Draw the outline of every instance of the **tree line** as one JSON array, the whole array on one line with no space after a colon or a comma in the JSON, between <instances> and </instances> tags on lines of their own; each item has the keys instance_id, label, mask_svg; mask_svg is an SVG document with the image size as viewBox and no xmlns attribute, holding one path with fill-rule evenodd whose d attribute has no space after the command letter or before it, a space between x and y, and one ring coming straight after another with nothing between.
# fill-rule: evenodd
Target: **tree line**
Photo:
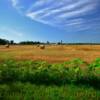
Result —
<instances>
[{"instance_id":1,"label":"tree line","mask_svg":"<svg viewBox=\"0 0 100 100\"><path fill-rule=\"evenodd\" d=\"M18 43L14 42L14 40L1 39L0 37L0 45L12 44L13 45L17 44L22 45L30 45L41 44L45 44L43 42L35 41L22 41Z\"/></svg>"},{"instance_id":2,"label":"tree line","mask_svg":"<svg viewBox=\"0 0 100 100\"><path fill-rule=\"evenodd\" d=\"M58 42L54 43L47 41L47 42L33 41L22 41L18 43L14 42L14 40L1 39L0 37L0 45L4 45L8 44L15 45L15 44L22 45L32 45L43 44L47 44L47 45L51 44L64 45L100 45L100 43L64 43L62 40Z\"/></svg>"}]
</instances>

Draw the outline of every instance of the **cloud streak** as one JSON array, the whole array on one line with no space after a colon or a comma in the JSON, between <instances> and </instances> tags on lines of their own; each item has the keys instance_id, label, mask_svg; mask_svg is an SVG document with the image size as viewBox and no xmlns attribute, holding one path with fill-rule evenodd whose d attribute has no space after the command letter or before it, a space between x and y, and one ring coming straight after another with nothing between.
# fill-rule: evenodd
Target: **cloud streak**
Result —
<instances>
[{"instance_id":1,"label":"cloud streak","mask_svg":"<svg viewBox=\"0 0 100 100\"><path fill-rule=\"evenodd\" d=\"M14 7L18 7L17 6L19 2L19 0L12 0L12 4Z\"/></svg>"},{"instance_id":2,"label":"cloud streak","mask_svg":"<svg viewBox=\"0 0 100 100\"><path fill-rule=\"evenodd\" d=\"M97 21L94 21L95 17L94 19L92 18L93 19L87 18L89 17L95 13L95 12L98 8L99 0L94 0L96 1L92 0L37 0L35 1L31 2L31 3L27 9L25 10L24 15L33 20L46 24L50 25L64 29L69 28L74 29L78 30L76 31L82 30L82 26L83 28L83 30L89 29L89 28L93 27L94 23L98 23L98 19ZM21 2L24 0L10 0L12 1L12 5L19 10L22 11L22 8L21 10L20 6L27 7ZM86 22L91 22L90 24ZM89 16L87 17L86 17L84 16Z\"/></svg>"},{"instance_id":3,"label":"cloud streak","mask_svg":"<svg viewBox=\"0 0 100 100\"><path fill-rule=\"evenodd\" d=\"M6 33L5 34L5 35L9 35L9 34L13 36L18 37L18 38L23 37L23 33L18 31L17 30L5 27L1 27L3 28L0 28L0 32L2 33ZM3 35L4 35L4 34L3 34Z\"/></svg>"}]
</instances>

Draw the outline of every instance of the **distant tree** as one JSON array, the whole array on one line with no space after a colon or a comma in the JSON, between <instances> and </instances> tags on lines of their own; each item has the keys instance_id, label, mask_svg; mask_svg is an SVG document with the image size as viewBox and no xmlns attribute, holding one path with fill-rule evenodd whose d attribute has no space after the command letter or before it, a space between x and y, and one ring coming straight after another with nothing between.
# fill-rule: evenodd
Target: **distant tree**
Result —
<instances>
[{"instance_id":1,"label":"distant tree","mask_svg":"<svg viewBox=\"0 0 100 100\"><path fill-rule=\"evenodd\" d=\"M9 43L9 41L5 39L1 39L0 37L0 45L4 45Z\"/></svg>"},{"instance_id":2,"label":"distant tree","mask_svg":"<svg viewBox=\"0 0 100 100\"><path fill-rule=\"evenodd\" d=\"M50 42L48 40L46 44L50 44Z\"/></svg>"},{"instance_id":3,"label":"distant tree","mask_svg":"<svg viewBox=\"0 0 100 100\"><path fill-rule=\"evenodd\" d=\"M12 40L11 39L10 44L14 44L14 40Z\"/></svg>"},{"instance_id":4,"label":"distant tree","mask_svg":"<svg viewBox=\"0 0 100 100\"><path fill-rule=\"evenodd\" d=\"M33 43L33 41L23 41L18 44L27 45L32 45Z\"/></svg>"},{"instance_id":5,"label":"distant tree","mask_svg":"<svg viewBox=\"0 0 100 100\"><path fill-rule=\"evenodd\" d=\"M62 43L60 42L56 43L59 45Z\"/></svg>"},{"instance_id":6,"label":"distant tree","mask_svg":"<svg viewBox=\"0 0 100 100\"><path fill-rule=\"evenodd\" d=\"M30 41L23 41L18 44L25 45L30 45L41 44L39 41L34 41L36 42Z\"/></svg>"},{"instance_id":7,"label":"distant tree","mask_svg":"<svg viewBox=\"0 0 100 100\"><path fill-rule=\"evenodd\" d=\"M63 43L62 39L61 41L61 45Z\"/></svg>"}]
</instances>

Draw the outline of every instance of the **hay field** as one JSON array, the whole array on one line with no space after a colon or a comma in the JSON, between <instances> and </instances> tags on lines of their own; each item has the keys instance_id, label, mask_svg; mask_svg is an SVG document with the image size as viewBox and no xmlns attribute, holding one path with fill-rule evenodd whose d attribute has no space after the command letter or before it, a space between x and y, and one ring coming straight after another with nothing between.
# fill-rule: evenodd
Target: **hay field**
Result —
<instances>
[{"instance_id":1,"label":"hay field","mask_svg":"<svg viewBox=\"0 0 100 100\"><path fill-rule=\"evenodd\" d=\"M11 58L11 59L22 60L44 60L51 63L58 63L70 60L77 58L81 58L83 60L88 62L92 62L95 58L99 58L100 56L100 45L46 45L46 48L44 49L43 50L36 46L30 45L12 45L14 46L10 46L10 48L6 48L5 46L0 46L0 61Z\"/></svg>"}]
</instances>

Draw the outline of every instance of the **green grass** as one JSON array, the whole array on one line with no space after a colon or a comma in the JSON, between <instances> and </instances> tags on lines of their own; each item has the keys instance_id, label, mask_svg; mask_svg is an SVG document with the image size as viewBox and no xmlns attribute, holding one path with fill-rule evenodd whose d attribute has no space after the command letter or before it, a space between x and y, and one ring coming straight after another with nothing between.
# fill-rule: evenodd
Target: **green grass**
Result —
<instances>
[{"instance_id":1,"label":"green grass","mask_svg":"<svg viewBox=\"0 0 100 100\"><path fill-rule=\"evenodd\" d=\"M0 63L0 100L51 100L49 99L54 100L99 100L100 98L100 60L98 57L93 63L89 64L85 62L80 59L76 59L68 62L66 62L59 64L50 64L44 61L23 61L7 60Z\"/></svg>"},{"instance_id":2,"label":"green grass","mask_svg":"<svg viewBox=\"0 0 100 100\"><path fill-rule=\"evenodd\" d=\"M100 91L98 90L92 89L94 88L89 88L82 86L67 85L59 86L52 85L48 86L42 85L36 85L28 83L24 83L16 82L18 83L7 84L0 85L0 100L100 100Z\"/></svg>"}]
</instances>

